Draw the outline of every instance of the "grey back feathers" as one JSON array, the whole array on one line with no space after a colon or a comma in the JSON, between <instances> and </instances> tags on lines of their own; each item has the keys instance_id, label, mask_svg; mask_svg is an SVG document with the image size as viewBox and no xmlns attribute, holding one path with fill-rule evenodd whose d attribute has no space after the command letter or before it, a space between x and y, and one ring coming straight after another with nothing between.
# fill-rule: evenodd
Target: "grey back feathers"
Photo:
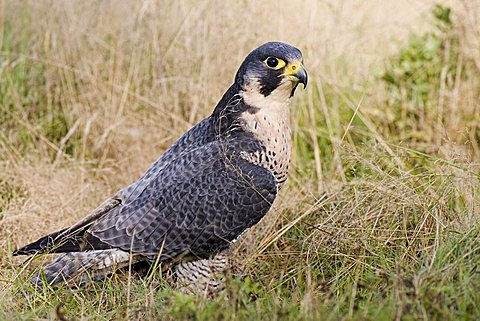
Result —
<instances>
[{"instance_id":1,"label":"grey back feathers","mask_svg":"<svg viewBox=\"0 0 480 321\"><path fill-rule=\"evenodd\" d=\"M250 53L240 67L233 84L224 95L210 116L189 130L162 155L137 181L118 192L83 220L71 227L46 236L16 251L14 255L50 252L67 252L43 269L47 283L54 283L71 279L89 270L93 273L104 275L110 266L129 263L131 254L135 257L134 261L149 260L179 264L176 269L183 279L196 281L195 275L205 276L204 269L222 270L218 265L226 260L222 258L207 264L213 257L221 255L242 233L261 220L270 208L288 172L290 156L290 134L288 104L298 82L306 83L306 73L298 75L285 72L291 63L301 61L302 57L298 49L282 43L267 43ZM285 63L284 70L270 68L265 61L269 56ZM41 285L39 274L32 280ZM188 277L189 269L199 270Z\"/></svg>"}]
</instances>

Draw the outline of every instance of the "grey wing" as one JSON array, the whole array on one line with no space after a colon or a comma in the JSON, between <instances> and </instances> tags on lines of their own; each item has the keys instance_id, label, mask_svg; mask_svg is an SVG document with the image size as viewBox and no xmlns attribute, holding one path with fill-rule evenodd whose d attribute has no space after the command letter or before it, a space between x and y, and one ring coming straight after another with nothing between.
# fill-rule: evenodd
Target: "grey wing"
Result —
<instances>
[{"instance_id":1,"label":"grey wing","mask_svg":"<svg viewBox=\"0 0 480 321\"><path fill-rule=\"evenodd\" d=\"M95 220L109 212L113 212L111 214L116 216L122 205L127 204L138 197L148 185L152 179L155 179L159 172L174 159L194 149L204 145L212 141L215 137L212 119L208 117L193 127L181 137L154 163L150 167L138 180L125 188L117 192L115 196L108 199L98 207L89 215L79 222L72 226L58 233L52 241L54 242L74 234L80 230L85 228L92 224Z\"/></svg>"},{"instance_id":2,"label":"grey wing","mask_svg":"<svg viewBox=\"0 0 480 321\"><path fill-rule=\"evenodd\" d=\"M127 204L138 197L153 179L157 176L159 172L173 160L194 149L209 143L215 139L215 135L213 122L210 116L193 127L181 137L168 149L164 153L158 160L154 162L144 174L137 181L117 192L113 198L121 200L122 204Z\"/></svg>"},{"instance_id":3,"label":"grey wing","mask_svg":"<svg viewBox=\"0 0 480 321\"><path fill-rule=\"evenodd\" d=\"M270 208L275 198L277 191L275 180L272 174L265 169L234 156L226 159L219 142L212 142L174 160L157 175L134 201L120 208L119 212L105 215L91 226L87 232L112 247L139 253L158 254L162 250L161 260L165 260L183 254L188 253L199 256L206 256L226 248L237 237L245 230L258 222Z\"/></svg>"}]
</instances>

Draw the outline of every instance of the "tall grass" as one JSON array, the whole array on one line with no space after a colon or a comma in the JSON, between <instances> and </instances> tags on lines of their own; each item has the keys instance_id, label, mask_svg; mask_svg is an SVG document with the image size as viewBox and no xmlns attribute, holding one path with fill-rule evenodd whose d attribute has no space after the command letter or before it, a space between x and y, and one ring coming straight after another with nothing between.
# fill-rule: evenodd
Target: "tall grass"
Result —
<instances>
[{"instance_id":1,"label":"tall grass","mask_svg":"<svg viewBox=\"0 0 480 321\"><path fill-rule=\"evenodd\" d=\"M427 1L291 1L287 2L179 1L1 1L0 5L0 245L0 319L260 319L385 320L476 319L480 316L479 177L480 141L480 3L476 1L439 2ZM236 70L247 53L265 41L282 40L302 49L311 81L306 91L297 91L292 110L294 152L290 177L271 213L243 239L235 250L228 295L211 301L180 295L170 288L168 276L155 275L147 279L117 275L103 283L79 289L34 290L25 282L31 269L44 261L43 257L23 265L21 259L10 257L15 247L78 220L115 191L136 179L180 134L207 115L232 81Z\"/></svg>"}]
</instances>

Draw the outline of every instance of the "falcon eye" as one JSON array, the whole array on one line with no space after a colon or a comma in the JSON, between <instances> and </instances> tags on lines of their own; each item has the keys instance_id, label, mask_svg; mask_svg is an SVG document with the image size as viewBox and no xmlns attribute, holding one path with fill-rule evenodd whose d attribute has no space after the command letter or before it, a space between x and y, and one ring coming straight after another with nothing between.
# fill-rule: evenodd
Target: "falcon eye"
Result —
<instances>
[{"instance_id":1,"label":"falcon eye","mask_svg":"<svg viewBox=\"0 0 480 321\"><path fill-rule=\"evenodd\" d=\"M284 67L286 64L282 59L274 57L268 57L265 61L265 63L268 67L272 69L277 70Z\"/></svg>"},{"instance_id":2,"label":"falcon eye","mask_svg":"<svg viewBox=\"0 0 480 321\"><path fill-rule=\"evenodd\" d=\"M268 57L266 61L268 67L269 66L271 68L275 68L278 64L278 59L273 57Z\"/></svg>"}]
</instances>

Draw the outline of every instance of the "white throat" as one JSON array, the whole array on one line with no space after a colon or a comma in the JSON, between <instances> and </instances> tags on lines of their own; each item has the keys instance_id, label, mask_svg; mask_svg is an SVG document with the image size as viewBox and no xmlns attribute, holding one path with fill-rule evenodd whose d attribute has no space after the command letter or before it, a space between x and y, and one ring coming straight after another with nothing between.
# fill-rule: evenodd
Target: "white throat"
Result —
<instances>
[{"instance_id":1,"label":"white throat","mask_svg":"<svg viewBox=\"0 0 480 321\"><path fill-rule=\"evenodd\" d=\"M240 93L245 103L253 107L261 109L268 109L274 112L274 109L281 108L287 108L289 103L290 103L293 84L291 81L285 81L281 84L267 96L265 96L259 92L260 86L257 81L253 81L250 85L247 85L241 93Z\"/></svg>"},{"instance_id":2,"label":"white throat","mask_svg":"<svg viewBox=\"0 0 480 321\"><path fill-rule=\"evenodd\" d=\"M265 97L256 90L246 90L241 93L243 99L245 103L255 108L254 112L248 111L244 112L240 117L243 120L242 125L244 129L252 133L266 148L266 155L244 155L244 157L250 161L269 169L274 174L280 186L285 181L288 172L291 153L291 134L289 105L292 86L290 82L286 82L280 86L269 95Z\"/></svg>"}]
</instances>

